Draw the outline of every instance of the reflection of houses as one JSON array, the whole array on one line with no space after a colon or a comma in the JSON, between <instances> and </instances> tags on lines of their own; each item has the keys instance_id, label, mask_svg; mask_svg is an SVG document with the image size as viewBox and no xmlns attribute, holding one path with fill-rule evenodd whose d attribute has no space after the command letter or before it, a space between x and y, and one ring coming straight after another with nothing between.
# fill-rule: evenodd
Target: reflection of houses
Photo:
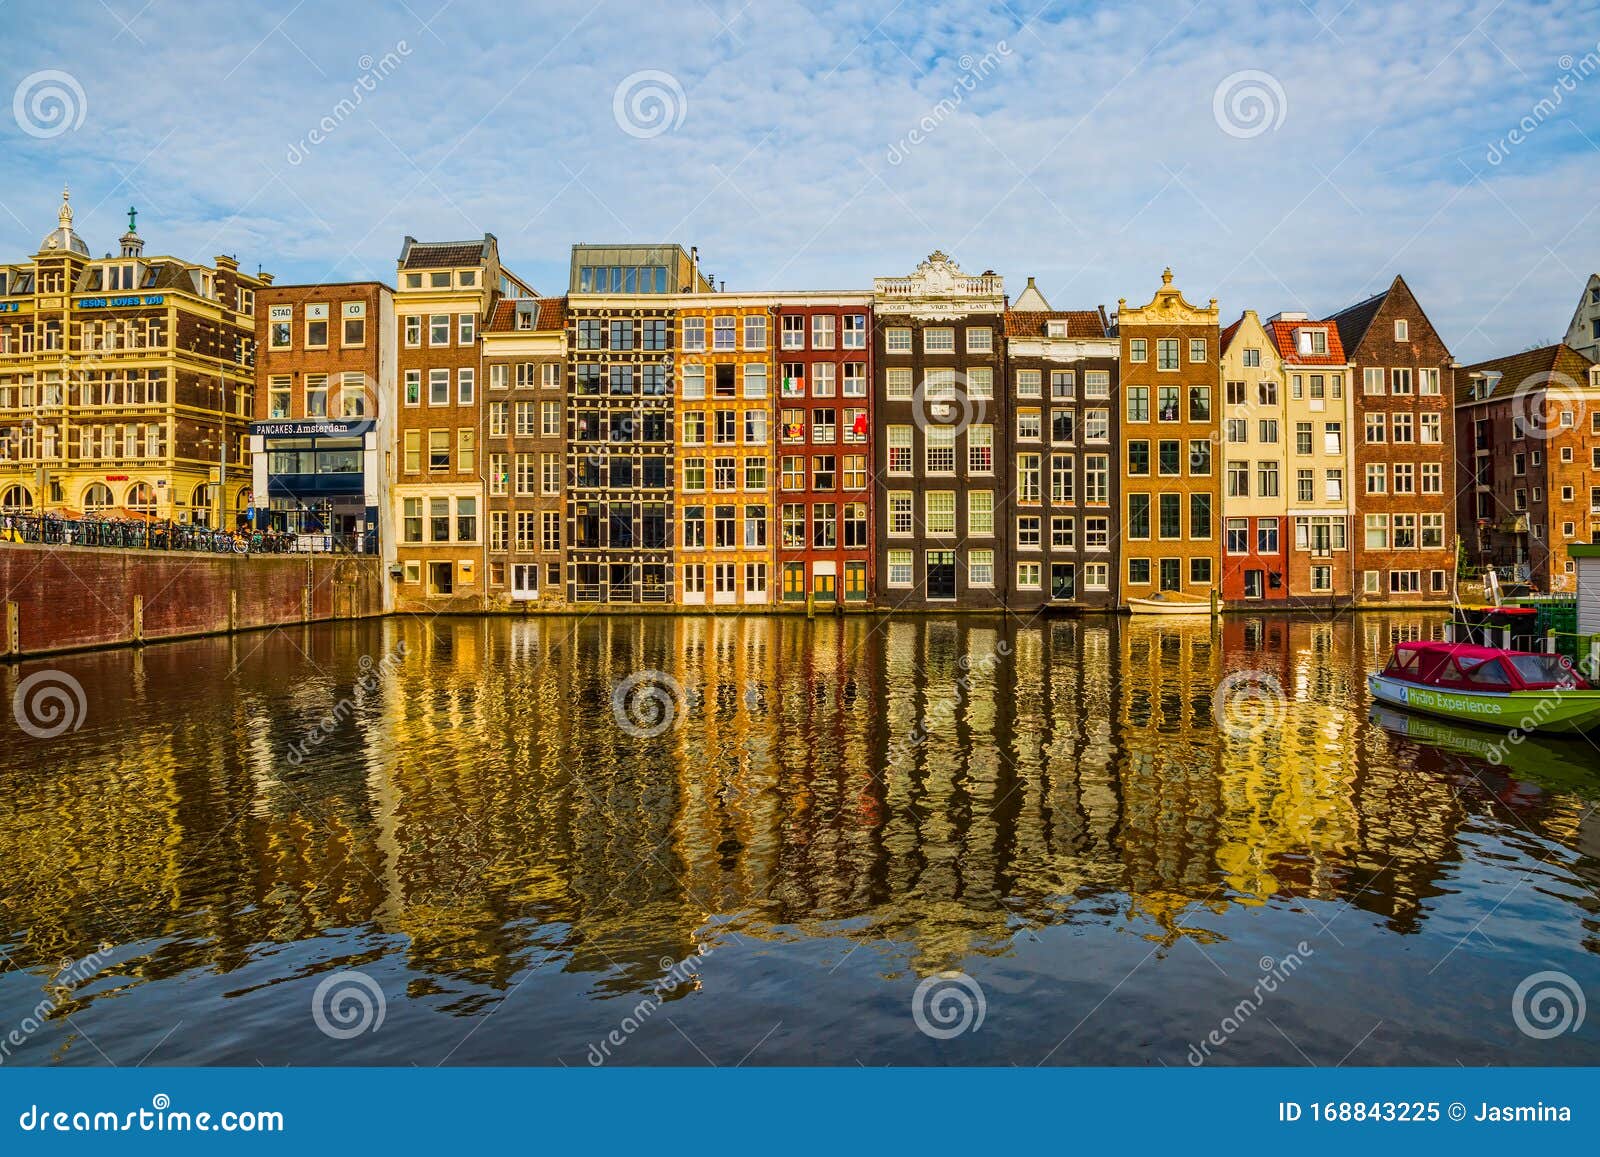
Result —
<instances>
[{"instance_id":1,"label":"reflection of houses","mask_svg":"<svg viewBox=\"0 0 1600 1157\"><path fill-rule=\"evenodd\" d=\"M329 285L271 286L257 292L257 388L251 438L256 525L313 536L302 541L311 546L331 545L376 554L381 541L392 558L393 538L386 495L391 458L397 375L394 293L385 285L371 282Z\"/></svg>"},{"instance_id":2,"label":"reflection of houses","mask_svg":"<svg viewBox=\"0 0 1600 1157\"><path fill-rule=\"evenodd\" d=\"M272 278L241 273L234 257L217 256L209 267L169 256L147 256L131 210L118 255L95 259L75 227L65 189L57 223L28 262L0 266L0 503L6 511L137 513L184 521L228 523L251 503L246 426L254 411L255 296Z\"/></svg>"}]
</instances>

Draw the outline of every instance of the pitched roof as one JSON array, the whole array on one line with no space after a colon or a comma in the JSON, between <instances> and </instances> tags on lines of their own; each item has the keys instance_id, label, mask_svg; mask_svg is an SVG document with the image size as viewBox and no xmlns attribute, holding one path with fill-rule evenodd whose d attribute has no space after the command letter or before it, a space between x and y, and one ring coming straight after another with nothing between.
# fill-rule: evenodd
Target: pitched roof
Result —
<instances>
[{"instance_id":1,"label":"pitched roof","mask_svg":"<svg viewBox=\"0 0 1600 1157\"><path fill-rule=\"evenodd\" d=\"M1101 338L1107 336L1105 322L1100 312L1092 310L1052 311L1030 311L1008 310L1005 314L1005 336L1010 337L1048 337L1048 321L1063 320L1067 321L1066 336L1070 338Z\"/></svg>"},{"instance_id":2,"label":"pitched roof","mask_svg":"<svg viewBox=\"0 0 1600 1157\"><path fill-rule=\"evenodd\" d=\"M1329 366L1344 366L1347 361L1339 327L1326 321L1299 321L1279 319L1266 322L1264 327L1275 343L1278 353L1286 365ZM1325 354L1298 353L1295 338L1295 330L1307 326L1318 328L1327 327L1327 348Z\"/></svg>"},{"instance_id":3,"label":"pitched roof","mask_svg":"<svg viewBox=\"0 0 1600 1157\"><path fill-rule=\"evenodd\" d=\"M406 269L449 268L478 265L486 259L491 239L487 234L483 239L475 241L429 243L419 242L409 236L405 238L400 263Z\"/></svg>"},{"instance_id":4,"label":"pitched roof","mask_svg":"<svg viewBox=\"0 0 1600 1157\"><path fill-rule=\"evenodd\" d=\"M1337 328L1343 347L1353 353L1358 347L1393 288L1392 283L1389 288L1324 319L1333 323Z\"/></svg>"},{"instance_id":5,"label":"pitched roof","mask_svg":"<svg viewBox=\"0 0 1600 1157\"><path fill-rule=\"evenodd\" d=\"M1245 316L1241 314L1240 318L1226 327L1220 332L1219 343L1219 350L1226 351L1230 343L1241 327Z\"/></svg>"},{"instance_id":6,"label":"pitched roof","mask_svg":"<svg viewBox=\"0 0 1600 1157\"><path fill-rule=\"evenodd\" d=\"M1564 343L1557 343L1464 367L1456 373L1456 405L1460 406L1512 397L1521 389L1532 389L1553 381L1557 387L1567 385L1567 380L1579 387L1588 384L1590 367L1594 364L1588 357ZM1473 395L1478 383L1473 380L1473 374L1492 375L1489 392L1481 397Z\"/></svg>"},{"instance_id":7,"label":"pitched roof","mask_svg":"<svg viewBox=\"0 0 1600 1157\"><path fill-rule=\"evenodd\" d=\"M536 316L531 331L560 331L566 327L567 297L554 298L522 299L502 298L497 301L491 311L489 322L485 328L487 332L513 332L517 330L516 317L519 307L533 311Z\"/></svg>"}]
</instances>

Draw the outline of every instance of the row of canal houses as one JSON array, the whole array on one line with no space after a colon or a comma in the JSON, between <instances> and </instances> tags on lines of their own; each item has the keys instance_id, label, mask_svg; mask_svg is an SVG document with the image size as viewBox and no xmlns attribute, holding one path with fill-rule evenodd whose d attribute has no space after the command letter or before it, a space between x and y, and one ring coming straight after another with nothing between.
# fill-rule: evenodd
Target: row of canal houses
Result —
<instances>
[{"instance_id":1,"label":"row of canal houses","mask_svg":"<svg viewBox=\"0 0 1600 1157\"><path fill-rule=\"evenodd\" d=\"M1013 302L996 272L969 274L942 252L868 290L746 294L720 290L681 246L574 246L567 294L539 298L500 266L494 237L466 243L404 243L394 300L399 340L392 527L398 605L461 609L517 603L938 608L1114 608L1158 592L1273 607L1442 602L1451 597L1454 570L1453 359L1404 282L1331 318L1249 312L1223 328L1215 301L1190 303L1166 271L1148 302L1087 310L1054 310L1032 279Z\"/></svg>"},{"instance_id":2,"label":"row of canal houses","mask_svg":"<svg viewBox=\"0 0 1600 1157\"><path fill-rule=\"evenodd\" d=\"M394 281L284 285L220 256L211 267L146 254L132 216L118 256L97 260L75 231L64 193L58 224L31 260L0 268L0 504L7 512L102 513L315 531L382 556L398 608L632 606L1109 609L1163 592L1238 608L1445 603L1460 561L1504 565L1542 590L1573 589L1566 543L1591 540L1600 526L1600 278L1591 280L1565 343L1460 368L1404 280L1330 317L1246 311L1225 325L1215 300L1190 300L1171 275L1115 309L1055 309L1031 278L1013 299L997 272L968 273L942 251L865 289L730 293L681 245L574 245L565 293L544 296L502 264L497 239L403 243Z\"/></svg>"},{"instance_id":3,"label":"row of canal houses","mask_svg":"<svg viewBox=\"0 0 1600 1157\"><path fill-rule=\"evenodd\" d=\"M1013 302L996 272L967 273L942 251L867 290L727 293L682 246L574 246L566 295L543 297L501 265L495 237L465 242L404 242L394 287L274 286L261 289L256 486L291 516L306 503L275 477L285 441L347 434L323 399L310 411L298 379L324 380L335 351L300 348L311 314L343 309L338 298L378 294L372 311L393 319L394 351L361 351L381 401L365 447L380 455L376 520L401 609L608 604L1011 609L1112 609L1159 592L1238 605L1307 607L1447 601L1456 565L1452 408L1457 368L1404 281L1330 318L1250 312L1224 327L1215 301L1189 302L1167 270L1147 302L1078 310L1055 310L1031 279Z\"/></svg>"}]
</instances>

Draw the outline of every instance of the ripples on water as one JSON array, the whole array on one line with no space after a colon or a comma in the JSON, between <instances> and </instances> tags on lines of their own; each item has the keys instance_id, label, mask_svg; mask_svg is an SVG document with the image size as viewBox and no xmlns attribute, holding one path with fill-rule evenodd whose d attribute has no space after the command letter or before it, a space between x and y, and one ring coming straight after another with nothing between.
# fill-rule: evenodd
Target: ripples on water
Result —
<instances>
[{"instance_id":1,"label":"ripples on water","mask_svg":"<svg viewBox=\"0 0 1600 1157\"><path fill-rule=\"evenodd\" d=\"M1372 720L1362 677L1396 640L1438 630L1435 614L1207 621L1087 620L701 618L387 621L248 635L29 663L0 675L7 698L27 673L53 666L81 682L89 709L81 729L48 742L11 731L0 754L1 1031L20 1025L22 1044L0 1044L4 1063L490 1063L1187 1064L1212 1030L1211 1063L1600 1063L1596 1023L1548 1041L1524 1036L1511 1017L1512 990L1532 971L1562 970L1599 999L1600 757L1586 741L1528 742L1489 762L1494 735L1394 716ZM919 981L945 970L966 973L984 994L982 1026L945 1041L920 1032L911 1011ZM311 1011L319 983L355 968L383 992L383 1024L343 1040L321 1033ZM612 689L645 671L679 716L662 734L641 738L619 727ZM1258 1008L1224 1024L1262 977L1294 953L1300 965ZM1217 686L1244 688L1219 715Z\"/></svg>"}]
</instances>

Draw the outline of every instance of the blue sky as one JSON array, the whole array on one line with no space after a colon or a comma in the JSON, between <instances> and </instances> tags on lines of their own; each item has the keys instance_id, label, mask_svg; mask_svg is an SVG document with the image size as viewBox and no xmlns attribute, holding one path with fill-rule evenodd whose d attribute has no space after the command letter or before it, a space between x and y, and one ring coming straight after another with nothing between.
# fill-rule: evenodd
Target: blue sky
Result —
<instances>
[{"instance_id":1,"label":"blue sky","mask_svg":"<svg viewBox=\"0 0 1600 1157\"><path fill-rule=\"evenodd\" d=\"M150 249L199 258L229 251L288 280L392 278L403 235L433 240L497 234L505 262L545 292L562 292L571 242L674 240L699 245L706 268L733 289L870 287L871 277L906 273L934 247L947 250L970 271L998 270L1015 297L1031 274L1058 309L1148 300L1167 263L1192 301L1217 296L1228 320L1245 308L1330 313L1404 275L1463 362L1560 339L1587 274L1600 268L1600 5L1449 0L1409 6L1338 0L1143 5L935 0L823 3L764 0L344 3L201 5L175 0L0 0L0 83L13 108L0 116L0 254L21 258L53 224L61 183L71 182L79 229L97 254L114 247L132 203ZM1533 126L1517 144L1508 136L1526 117Z\"/></svg>"}]
</instances>

